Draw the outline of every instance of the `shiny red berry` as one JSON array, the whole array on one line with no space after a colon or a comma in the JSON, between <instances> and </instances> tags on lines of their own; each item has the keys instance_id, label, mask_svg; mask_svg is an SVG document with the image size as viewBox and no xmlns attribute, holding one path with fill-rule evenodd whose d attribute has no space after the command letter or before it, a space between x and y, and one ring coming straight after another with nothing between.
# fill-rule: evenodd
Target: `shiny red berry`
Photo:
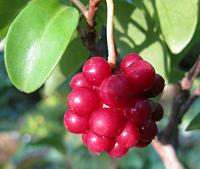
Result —
<instances>
[{"instance_id":1,"label":"shiny red berry","mask_svg":"<svg viewBox=\"0 0 200 169\"><path fill-rule=\"evenodd\" d=\"M107 151L110 156L114 158L120 158L125 155L128 151L129 149L125 147L120 145L121 144L116 143L115 144L112 149L111 149Z\"/></svg>"},{"instance_id":2,"label":"shiny red berry","mask_svg":"<svg viewBox=\"0 0 200 169\"><path fill-rule=\"evenodd\" d=\"M86 132L82 133L82 140L85 146L86 145L87 147L87 135L88 131L84 131Z\"/></svg>"},{"instance_id":3,"label":"shiny red berry","mask_svg":"<svg viewBox=\"0 0 200 169\"><path fill-rule=\"evenodd\" d=\"M111 148L109 147L112 147L113 143L114 142L110 139L105 137L101 137L94 133L90 131L89 131L87 132L86 132L84 137L82 137L82 138L86 145L89 149L91 151L94 153L98 154Z\"/></svg>"},{"instance_id":4,"label":"shiny red berry","mask_svg":"<svg viewBox=\"0 0 200 169\"><path fill-rule=\"evenodd\" d=\"M131 122L127 122L127 123L122 131L122 132L117 135L116 140L119 144L127 148L130 148L136 145L140 138L140 133L138 128L136 124L135 126L135 124Z\"/></svg>"},{"instance_id":5,"label":"shiny red berry","mask_svg":"<svg viewBox=\"0 0 200 169\"><path fill-rule=\"evenodd\" d=\"M106 60L101 57L92 57L92 58L85 62L84 66L83 67L83 73L86 78L91 84L99 86L104 79L112 74L110 65L108 64Z\"/></svg>"},{"instance_id":6,"label":"shiny red berry","mask_svg":"<svg viewBox=\"0 0 200 169\"><path fill-rule=\"evenodd\" d=\"M91 88L92 86L87 80L84 76L83 73L78 73L74 76L73 77L70 82L70 86L72 89L80 87L87 87Z\"/></svg>"},{"instance_id":7,"label":"shiny red berry","mask_svg":"<svg viewBox=\"0 0 200 169\"><path fill-rule=\"evenodd\" d=\"M64 124L66 128L67 129L71 132L77 134L79 134L85 131L89 128L89 121L88 117L80 117L75 114L72 110L68 110L68 112L67 110L64 116Z\"/></svg>"},{"instance_id":8,"label":"shiny red berry","mask_svg":"<svg viewBox=\"0 0 200 169\"><path fill-rule=\"evenodd\" d=\"M163 113L164 111L162 106L158 103L156 103L154 111L152 113L152 118L151 119L155 121L160 121L163 117Z\"/></svg>"},{"instance_id":9,"label":"shiny red berry","mask_svg":"<svg viewBox=\"0 0 200 169\"><path fill-rule=\"evenodd\" d=\"M151 141L145 142L140 141L136 144L136 148L137 147L143 148L147 146L151 143Z\"/></svg>"},{"instance_id":10,"label":"shiny red berry","mask_svg":"<svg viewBox=\"0 0 200 169\"><path fill-rule=\"evenodd\" d=\"M116 112L113 110L109 108L101 108L93 112L91 116L89 121L90 129L95 133L101 136L104 136L111 137L115 136L120 127L121 123L121 115Z\"/></svg>"},{"instance_id":11,"label":"shiny red berry","mask_svg":"<svg viewBox=\"0 0 200 169\"><path fill-rule=\"evenodd\" d=\"M111 107L122 107L126 106L127 103L131 96L131 90L130 85L127 79L122 75L116 74L118 75L113 75L108 77L105 79L104 80L100 86L99 93L100 97L102 101L102 102Z\"/></svg>"},{"instance_id":12,"label":"shiny red berry","mask_svg":"<svg viewBox=\"0 0 200 169\"><path fill-rule=\"evenodd\" d=\"M124 57L121 62L120 68L123 72L124 71L133 63L139 60L143 60L142 59L138 54L134 53L130 54L129 54Z\"/></svg>"},{"instance_id":13,"label":"shiny red berry","mask_svg":"<svg viewBox=\"0 0 200 169\"><path fill-rule=\"evenodd\" d=\"M96 91L89 88L74 88L70 93L67 100L69 108L75 111L76 114L80 116L86 116L90 115L93 111L97 109L99 105L99 100L98 95Z\"/></svg>"},{"instance_id":14,"label":"shiny red berry","mask_svg":"<svg viewBox=\"0 0 200 169\"><path fill-rule=\"evenodd\" d=\"M136 98L132 100L134 101L133 102L131 107L124 109L124 113L128 120L129 120L139 125L142 125L148 121L151 117L151 108L148 100L143 98Z\"/></svg>"},{"instance_id":15,"label":"shiny red berry","mask_svg":"<svg viewBox=\"0 0 200 169\"><path fill-rule=\"evenodd\" d=\"M142 126L141 126L140 130L141 138L140 136L140 141L144 143L144 142L148 142L152 140L157 134L158 131L157 126L155 122L151 120L149 120L149 121Z\"/></svg>"},{"instance_id":16,"label":"shiny red berry","mask_svg":"<svg viewBox=\"0 0 200 169\"><path fill-rule=\"evenodd\" d=\"M141 93L148 89L152 86L154 79L155 75L155 71L151 64L143 60L138 60L138 61L131 64L125 71L125 75L126 77L129 81L131 83L132 89L133 90L135 94Z\"/></svg>"},{"instance_id":17,"label":"shiny red berry","mask_svg":"<svg viewBox=\"0 0 200 169\"><path fill-rule=\"evenodd\" d=\"M154 79L152 87L142 94L147 97L154 97L160 94L163 90L165 85L165 81L164 81L163 77L158 74L156 74Z\"/></svg>"}]
</instances>

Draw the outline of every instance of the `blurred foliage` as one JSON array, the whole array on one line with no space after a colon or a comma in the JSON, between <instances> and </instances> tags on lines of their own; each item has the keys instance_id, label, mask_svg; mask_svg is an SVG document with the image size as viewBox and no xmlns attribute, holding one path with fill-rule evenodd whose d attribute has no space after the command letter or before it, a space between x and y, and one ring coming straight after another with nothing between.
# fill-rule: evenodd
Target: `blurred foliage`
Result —
<instances>
[{"instance_id":1,"label":"blurred foliage","mask_svg":"<svg viewBox=\"0 0 200 169\"><path fill-rule=\"evenodd\" d=\"M119 160L114 160L104 153L98 156L91 153L83 146L80 136L71 134L66 131L63 124L63 114L67 108L66 104L66 100L69 90L69 78L81 69L81 64L90 56L83 44L79 35L75 32L73 37L61 60L52 74L43 86L38 90L32 94L27 95L14 88L7 75L4 62L3 51L0 55L0 157L0 169L91 169L111 169L112 166L117 166L116 169L164 169L162 162L151 146L144 149L132 149L126 156ZM162 30L166 23L159 23L161 15L166 15L160 11L161 0L156 1L143 0L145 1L133 0L134 1L115 0L116 5L115 22L115 39L118 57L118 62L125 54L133 52L138 52L146 59L152 63L157 71L164 76L167 82L166 89L162 97L158 98L164 107L165 111L164 119L159 123L159 129L162 130L166 123L170 112L172 99L175 93L173 87L168 83L174 83L178 82L194 63L200 52L200 27L199 10L196 17L188 22L193 24L193 28L196 24L196 29L190 29L186 42L183 43L182 49L178 54L174 54L177 52L166 39L166 32ZM200 136L199 132L186 132L185 130L191 120L199 113L200 107L200 99L197 99L184 118L181 127L181 136L180 148L177 155L186 168L191 169L200 169L200 157L198 156L200 149ZM98 46L106 56L105 30L106 18L106 6L105 1L101 1L97 17L97 23L96 28L99 33L98 42ZM176 27L180 31L178 36L180 36L183 25L177 22ZM199 86L199 80L196 79L192 92ZM67 0L61 0L68 5L72 4ZM181 4L178 4L180 12L182 14ZM85 25L84 19L80 24ZM184 0L185 2L190 4L190 1ZM194 10L191 15L195 17ZM175 40L181 40L174 36ZM183 10L188 7L187 4ZM199 124L199 120L195 124ZM84 3L88 2L84 0Z\"/></svg>"},{"instance_id":2,"label":"blurred foliage","mask_svg":"<svg viewBox=\"0 0 200 169\"><path fill-rule=\"evenodd\" d=\"M200 129L200 114L199 112L191 122L187 128L187 131Z\"/></svg>"}]
</instances>

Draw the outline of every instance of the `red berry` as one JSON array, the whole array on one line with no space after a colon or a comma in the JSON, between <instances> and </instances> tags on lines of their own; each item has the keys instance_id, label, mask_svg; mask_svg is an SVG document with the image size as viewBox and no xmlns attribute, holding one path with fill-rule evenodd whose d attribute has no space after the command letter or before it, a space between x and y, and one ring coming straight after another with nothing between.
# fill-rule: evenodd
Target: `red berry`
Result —
<instances>
[{"instance_id":1,"label":"red berry","mask_svg":"<svg viewBox=\"0 0 200 169\"><path fill-rule=\"evenodd\" d=\"M114 147L110 150L107 151L110 156L114 158L120 158L125 155L128 151L128 148L125 147L120 145L121 144L115 143Z\"/></svg>"},{"instance_id":2,"label":"red berry","mask_svg":"<svg viewBox=\"0 0 200 169\"><path fill-rule=\"evenodd\" d=\"M139 60L143 60L142 59L138 54L134 53L126 55L126 56L122 59L120 67L122 71L124 71L133 63Z\"/></svg>"},{"instance_id":3,"label":"red berry","mask_svg":"<svg viewBox=\"0 0 200 169\"><path fill-rule=\"evenodd\" d=\"M111 146L112 148L113 142L111 139L105 137L101 137L90 131L89 130L86 134L85 132L85 136L81 138L85 139L83 140L86 144L87 146L90 150L91 151L94 153L97 153L98 154L109 149Z\"/></svg>"},{"instance_id":4,"label":"red berry","mask_svg":"<svg viewBox=\"0 0 200 169\"><path fill-rule=\"evenodd\" d=\"M106 60L100 57L92 57L92 58L85 62L84 66L83 67L83 73L86 78L91 84L96 85L100 85L101 83L104 79L112 74L110 65L108 64Z\"/></svg>"},{"instance_id":5,"label":"red berry","mask_svg":"<svg viewBox=\"0 0 200 169\"><path fill-rule=\"evenodd\" d=\"M147 146L151 143L151 141L145 142L140 141L136 144L136 148L137 147L143 148Z\"/></svg>"},{"instance_id":6,"label":"red berry","mask_svg":"<svg viewBox=\"0 0 200 169\"><path fill-rule=\"evenodd\" d=\"M87 87L91 88L93 86L90 84L89 83L84 76L83 73L78 73L74 76L73 77L70 82L70 86L72 89L80 87Z\"/></svg>"},{"instance_id":7,"label":"red berry","mask_svg":"<svg viewBox=\"0 0 200 169\"><path fill-rule=\"evenodd\" d=\"M121 145L127 148L130 148L136 145L140 138L140 135L138 127L133 123L131 122L127 122L126 126L125 127L121 133L116 137L116 141Z\"/></svg>"},{"instance_id":8,"label":"red berry","mask_svg":"<svg viewBox=\"0 0 200 169\"><path fill-rule=\"evenodd\" d=\"M148 89L152 86L154 79L155 75L155 71L151 64L143 60L138 60L138 61L131 64L125 71L125 75L131 84L133 89L134 93L141 93Z\"/></svg>"},{"instance_id":9,"label":"red berry","mask_svg":"<svg viewBox=\"0 0 200 169\"><path fill-rule=\"evenodd\" d=\"M158 95L163 91L165 83L164 79L158 74L156 74L154 80L152 87L142 94L145 96L148 97L154 97Z\"/></svg>"},{"instance_id":10,"label":"red berry","mask_svg":"<svg viewBox=\"0 0 200 169\"><path fill-rule=\"evenodd\" d=\"M147 99L139 98L135 98L131 107L126 109L124 109L124 113L128 120L130 120L135 123L139 125L141 125L147 122L151 117L151 108L148 100Z\"/></svg>"},{"instance_id":11,"label":"red berry","mask_svg":"<svg viewBox=\"0 0 200 169\"><path fill-rule=\"evenodd\" d=\"M71 109L75 111L77 115L82 116L86 116L90 115L93 111L97 109L99 105L99 100L98 95L96 91L89 88L76 88L72 90L68 97L68 105L70 108Z\"/></svg>"},{"instance_id":12,"label":"red berry","mask_svg":"<svg viewBox=\"0 0 200 169\"><path fill-rule=\"evenodd\" d=\"M152 140L157 134L158 130L157 131L157 126L155 122L151 120L150 120L142 126L140 130L141 138L140 136L140 141L144 143L144 142L148 142Z\"/></svg>"},{"instance_id":13,"label":"red berry","mask_svg":"<svg viewBox=\"0 0 200 169\"><path fill-rule=\"evenodd\" d=\"M113 110L109 108L101 108L93 112L91 116L89 121L90 129L97 134L101 136L104 136L111 137L115 136L120 127L121 121L121 115L116 112Z\"/></svg>"},{"instance_id":14,"label":"red berry","mask_svg":"<svg viewBox=\"0 0 200 169\"><path fill-rule=\"evenodd\" d=\"M101 100L107 105L111 107L122 107L126 105L131 96L131 89L129 83L123 75L119 75L113 75L105 79L104 80L100 86L99 93Z\"/></svg>"},{"instance_id":15,"label":"red berry","mask_svg":"<svg viewBox=\"0 0 200 169\"><path fill-rule=\"evenodd\" d=\"M69 110L65 113L64 118L64 124L66 128L67 129L71 132L77 134L79 134L85 131L89 128L89 119L86 117L80 117L76 115L73 111Z\"/></svg>"},{"instance_id":16,"label":"red berry","mask_svg":"<svg viewBox=\"0 0 200 169\"><path fill-rule=\"evenodd\" d=\"M87 131L83 133L82 134L82 140L85 146L86 145L87 147L87 135L88 131Z\"/></svg>"},{"instance_id":17,"label":"red berry","mask_svg":"<svg viewBox=\"0 0 200 169\"><path fill-rule=\"evenodd\" d=\"M160 121L163 117L163 111L164 113L163 108L159 103L156 103L155 108L155 109L152 113L152 120L156 121Z\"/></svg>"}]
</instances>

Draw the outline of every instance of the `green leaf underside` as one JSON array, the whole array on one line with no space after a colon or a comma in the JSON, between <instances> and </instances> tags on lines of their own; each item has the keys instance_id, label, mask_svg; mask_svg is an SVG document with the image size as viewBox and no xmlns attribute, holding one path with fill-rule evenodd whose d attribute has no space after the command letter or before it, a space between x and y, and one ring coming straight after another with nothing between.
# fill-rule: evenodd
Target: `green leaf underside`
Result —
<instances>
[{"instance_id":1,"label":"green leaf underside","mask_svg":"<svg viewBox=\"0 0 200 169\"><path fill-rule=\"evenodd\" d=\"M186 130L188 131L200 129L200 113L198 113L190 123Z\"/></svg>"},{"instance_id":2,"label":"green leaf underside","mask_svg":"<svg viewBox=\"0 0 200 169\"><path fill-rule=\"evenodd\" d=\"M5 34L6 34L10 24L13 20L23 7L27 4L29 0L0 0L0 39L4 38Z\"/></svg>"},{"instance_id":3,"label":"green leaf underside","mask_svg":"<svg viewBox=\"0 0 200 169\"><path fill-rule=\"evenodd\" d=\"M58 0L50 0L46 1L42 0L33 1L20 13L11 26L8 33L6 41L5 55L6 67L10 78L13 84L20 90L29 93L34 91L40 87L45 81L49 76L59 61L67 46L71 38L71 37L77 26L79 15L76 9L62 5Z\"/></svg>"},{"instance_id":4,"label":"green leaf underside","mask_svg":"<svg viewBox=\"0 0 200 169\"><path fill-rule=\"evenodd\" d=\"M156 6L159 18L160 25L161 29L164 39L166 42L171 51L175 54L179 53L185 48L192 38L196 28L198 20L198 10L199 6L198 4L198 0L181 0L176 1L172 0L158 0L154 2L156 2Z\"/></svg>"}]
</instances>

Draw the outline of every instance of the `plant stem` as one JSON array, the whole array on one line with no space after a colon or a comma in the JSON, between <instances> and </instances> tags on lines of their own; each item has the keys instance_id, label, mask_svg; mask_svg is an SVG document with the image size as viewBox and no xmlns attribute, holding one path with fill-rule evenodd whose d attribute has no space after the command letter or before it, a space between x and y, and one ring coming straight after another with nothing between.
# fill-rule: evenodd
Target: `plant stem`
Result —
<instances>
[{"instance_id":1,"label":"plant stem","mask_svg":"<svg viewBox=\"0 0 200 169\"><path fill-rule=\"evenodd\" d=\"M82 13L87 20L87 18L88 12L86 8L82 3L80 0L71 0L79 9Z\"/></svg>"},{"instance_id":2,"label":"plant stem","mask_svg":"<svg viewBox=\"0 0 200 169\"><path fill-rule=\"evenodd\" d=\"M115 68L116 66L116 55L113 34L113 25L114 9L114 5L113 0L106 0L107 6L107 38L108 54L108 63L112 66L110 67Z\"/></svg>"},{"instance_id":3,"label":"plant stem","mask_svg":"<svg viewBox=\"0 0 200 169\"><path fill-rule=\"evenodd\" d=\"M160 157L163 162L166 169L172 169L170 168L177 169L182 169L184 168L178 159L176 153L174 149L171 144L165 145L163 144L156 139L152 141L152 144L157 153L158 153Z\"/></svg>"}]
</instances>

